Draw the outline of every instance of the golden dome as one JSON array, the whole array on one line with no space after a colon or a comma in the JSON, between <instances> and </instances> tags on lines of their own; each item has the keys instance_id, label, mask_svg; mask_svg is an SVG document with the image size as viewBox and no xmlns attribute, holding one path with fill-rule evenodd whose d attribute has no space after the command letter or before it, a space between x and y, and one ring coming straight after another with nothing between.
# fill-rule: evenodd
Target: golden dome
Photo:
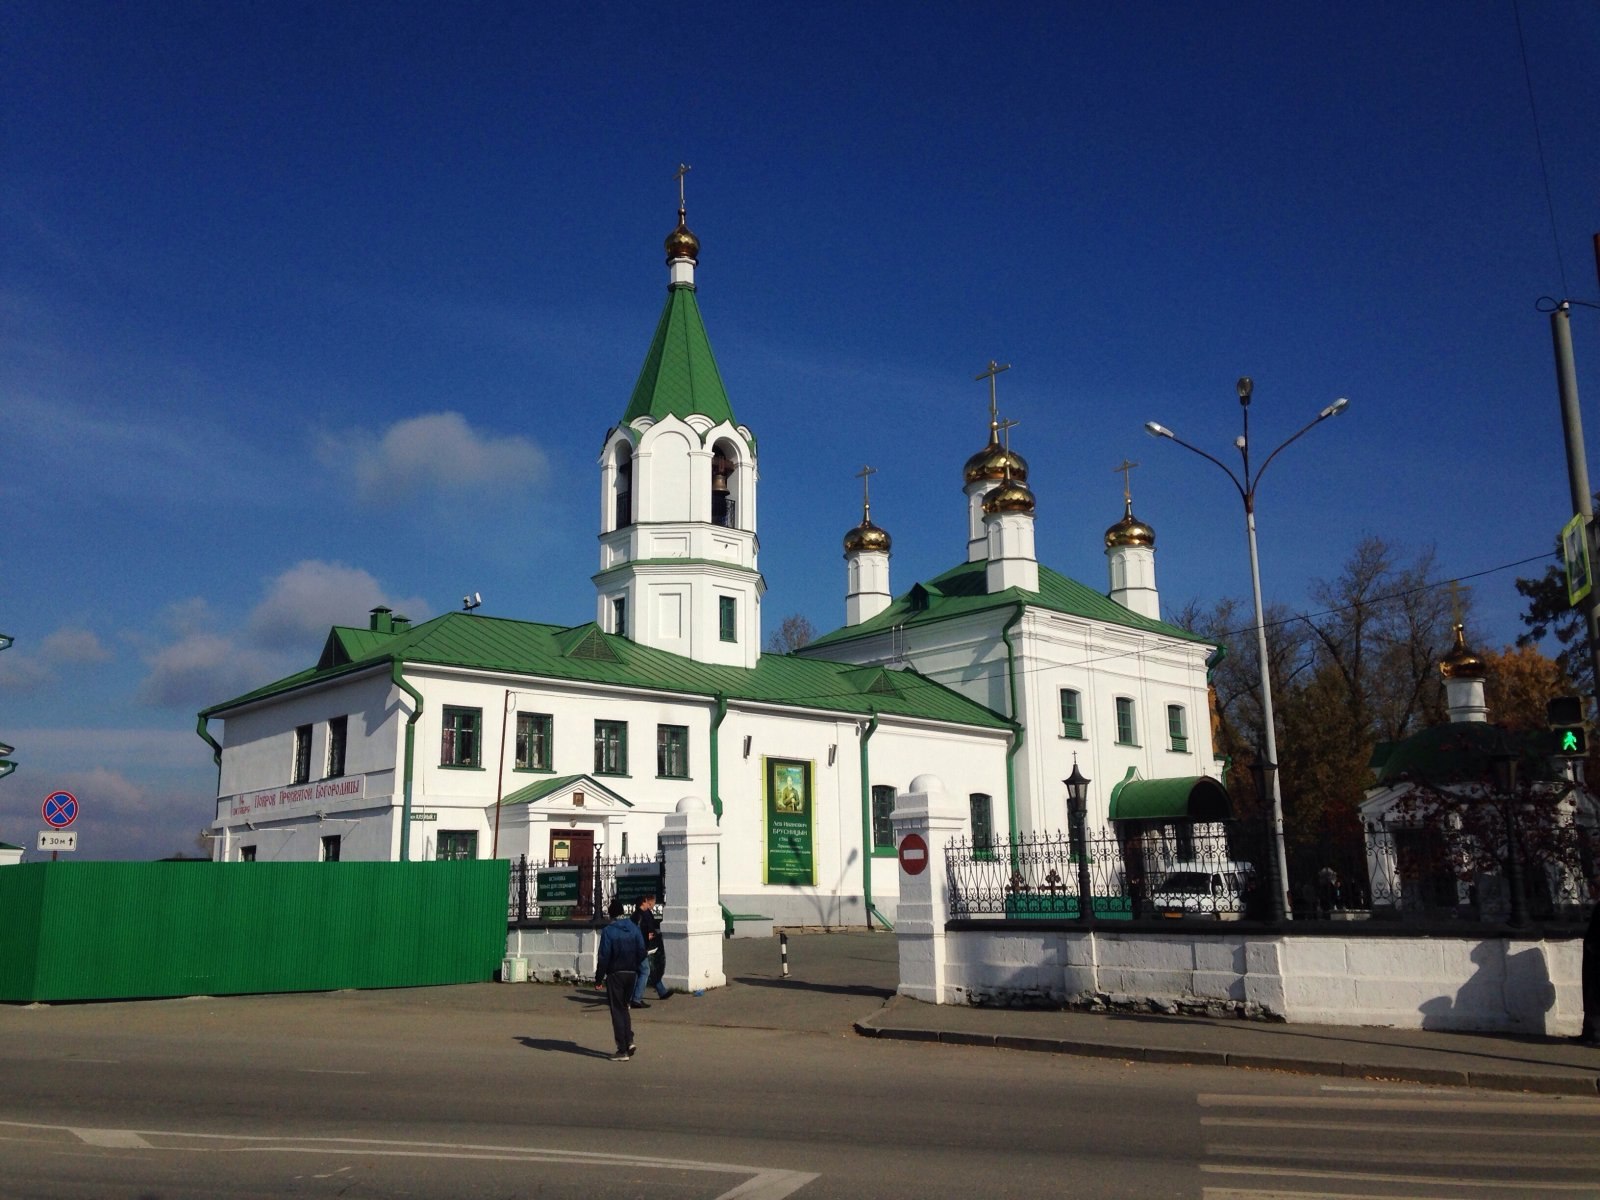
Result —
<instances>
[{"instance_id":1,"label":"golden dome","mask_svg":"<svg viewBox=\"0 0 1600 1200\"><path fill-rule=\"evenodd\" d=\"M1035 496L1025 483L1013 477L1006 480L988 493L983 502L983 509L986 514L992 514L1004 512L1020 512L1033 514L1036 507Z\"/></svg>"},{"instance_id":2,"label":"golden dome","mask_svg":"<svg viewBox=\"0 0 1600 1200\"><path fill-rule=\"evenodd\" d=\"M992 425L989 444L967 461L964 471L965 482L971 483L987 479L1002 480L1008 478L1018 482L1025 482L1028 474L1027 464L1023 457L1000 444L997 432Z\"/></svg>"},{"instance_id":3,"label":"golden dome","mask_svg":"<svg viewBox=\"0 0 1600 1200\"><path fill-rule=\"evenodd\" d=\"M889 533L872 523L869 519L864 517L862 523L848 531L843 540L844 551L846 555L864 552L877 552L888 553L891 548L891 539Z\"/></svg>"},{"instance_id":4,"label":"golden dome","mask_svg":"<svg viewBox=\"0 0 1600 1200\"><path fill-rule=\"evenodd\" d=\"M1141 546L1153 549L1155 545L1155 536L1153 528L1138 520L1131 512L1131 499L1127 503L1124 517L1106 531L1105 544L1108 549L1121 546Z\"/></svg>"},{"instance_id":5,"label":"golden dome","mask_svg":"<svg viewBox=\"0 0 1600 1200\"><path fill-rule=\"evenodd\" d=\"M1486 675L1486 664L1482 658L1466 646L1463 623L1458 622L1455 626L1455 642L1453 647L1440 661L1440 671L1445 679L1483 679Z\"/></svg>"},{"instance_id":6,"label":"golden dome","mask_svg":"<svg viewBox=\"0 0 1600 1200\"><path fill-rule=\"evenodd\" d=\"M664 245L668 263L680 258L687 258L692 262L697 262L700 245L698 238L687 227L685 221L685 211L680 208L677 227L666 237Z\"/></svg>"}]
</instances>

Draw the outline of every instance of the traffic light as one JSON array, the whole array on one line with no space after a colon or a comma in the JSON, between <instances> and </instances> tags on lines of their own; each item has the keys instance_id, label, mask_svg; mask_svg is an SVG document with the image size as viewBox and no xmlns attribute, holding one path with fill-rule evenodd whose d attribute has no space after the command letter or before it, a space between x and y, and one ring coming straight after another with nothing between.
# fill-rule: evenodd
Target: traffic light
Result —
<instances>
[{"instance_id":1,"label":"traffic light","mask_svg":"<svg viewBox=\"0 0 1600 1200\"><path fill-rule=\"evenodd\" d=\"M1551 730L1551 753L1559 757L1580 758L1588 756L1587 731L1583 717L1583 699L1576 696L1564 696L1549 700L1547 707L1547 720Z\"/></svg>"}]
</instances>

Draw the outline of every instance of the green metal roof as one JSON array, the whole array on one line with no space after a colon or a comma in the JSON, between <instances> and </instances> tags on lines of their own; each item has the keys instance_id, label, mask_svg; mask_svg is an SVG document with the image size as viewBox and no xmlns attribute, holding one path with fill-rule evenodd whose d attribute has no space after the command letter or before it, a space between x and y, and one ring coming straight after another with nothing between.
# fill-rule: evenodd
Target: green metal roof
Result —
<instances>
[{"instance_id":1,"label":"green metal roof","mask_svg":"<svg viewBox=\"0 0 1600 1200\"><path fill-rule=\"evenodd\" d=\"M992 729L1011 729L1011 723L999 714L913 671L865 670L857 664L785 655L763 654L755 668L709 665L602 632L592 623L568 628L453 611L387 637L364 654L329 661L204 710L202 718L221 716L232 708L395 661L413 666L430 665L497 671L538 678L620 686L859 715L900 715ZM360 639L343 639L341 626L330 635L329 646L353 648Z\"/></svg>"},{"instance_id":2,"label":"green metal roof","mask_svg":"<svg viewBox=\"0 0 1600 1200\"><path fill-rule=\"evenodd\" d=\"M0 850L21 850L23 847L4 842L0 842Z\"/></svg>"},{"instance_id":3,"label":"green metal roof","mask_svg":"<svg viewBox=\"0 0 1600 1200\"><path fill-rule=\"evenodd\" d=\"M501 806L528 805L581 782L585 783L586 788L605 795L627 807L634 807L629 801L589 775L580 773L546 778L531 783L503 797L501 801Z\"/></svg>"},{"instance_id":4,"label":"green metal roof","mask_svg":"<svg viewBox=\"0 0 1600 1200\"><path fill-rule=\"evenodd\" d=\"M1020 603L1185 640L1210 644L1205 638L1177 627L1136 613L1083 584L1039 564L1039 592L1011 588L994 594L987 591L987 562L966 562L927 582L917 584L876 616L858 625L843 627L812 640L807 650L868 636L902 625L910 627L942 621L990 609L1012 607Z\"/></svg>"},{"instance_id":5,"label":"green metal roof","mask_svg":"<svg viewBox=\"0 0 1600 1200\"><path fill-rule=\"evenodd\" d=\"M1109 799L1108 818L1112 820L1189 820L1218 821L1232 817L1231 801L1226 789L1216 780L1202 775L1149 780L1126 778L1113 787Z\"/></svg>"},{"instance_id":6,"label":"green metal roof","mask_svg":"<svg viewBox=\"0 0 1600 1200\"><path fill-rule=\"evenodd\" d=\"M1542 732L1507 731L1486 722L1454 722L1428 727L1398 742L1379 744L1369 764L1377 770L1379 784L1390 785L1408 780L1431 785L1490 781L1493 777L1493 757L1509 752L1518 758L1524 778L1544 780L1559 779L1563 775L1550 759Z\"/></svg>"},{"instance_id":7,"label":"green metal roof","mask_svg":"<svg viewBox=\"0 0 1600 1200\"><path fill-rule=\"evenodd\" d=\"M692 414L701 414L717 422L733 423L732 410L713 355L692 287L670 287L668 298L622 421L626 425L645 415L658 420L671 414L683 419Z\"/></svg>"}]
</instances>

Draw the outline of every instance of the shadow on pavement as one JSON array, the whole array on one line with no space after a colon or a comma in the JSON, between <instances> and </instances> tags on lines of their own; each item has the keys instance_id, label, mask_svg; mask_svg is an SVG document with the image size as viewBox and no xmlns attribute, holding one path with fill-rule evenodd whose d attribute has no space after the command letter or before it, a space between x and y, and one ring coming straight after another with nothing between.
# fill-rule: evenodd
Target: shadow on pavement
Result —
<instances>
[{"instance_id":1,"label":"shadow on pavement","mask_svg":"<svg viewBox=\"0 0 1600 1200\"><path fill-rule=\"evenodd\" d=\"M781 990L817 992L841 995L871 997L885 1000L896 995L896 989L862 984L830 984L812 983L791 979L743 976L730 978L730 982L748 986L772 988Z\"/></svg>"},{"instance_id":2,"label":"shadow on pavement","mask_svg":"<svg viewBox=\"0 0 1600 1200\"><path fill-rule=\"evenodd\" d=\"M528 1049L550 1052L560 1052L572 1054L582 1057L588 1057L610 1059L612 1055L611 1051L582 1046L572 1041L535 1038L523 1036L515 1039Z\"/></svg>"}]
</instances>

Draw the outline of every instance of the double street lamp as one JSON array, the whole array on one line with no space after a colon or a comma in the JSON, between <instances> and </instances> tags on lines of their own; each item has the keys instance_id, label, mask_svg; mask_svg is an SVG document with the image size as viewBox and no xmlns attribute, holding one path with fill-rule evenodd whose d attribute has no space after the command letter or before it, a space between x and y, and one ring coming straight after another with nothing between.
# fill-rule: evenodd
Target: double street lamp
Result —
<instances>
[{"instance_id":1,"label":"double street lamp","mask_svg":"<svg viewBox=\"0 0 1600 1200\"><path fill-rule=\"evenodd\" d=\"M1242 457L1243 477L1209 453L1178 438L1173 431L1151 420L1144 427L1153 436L1169 439L1220 467L1239 491L1245 510L1258 646L1263 728L1263 749L1267 763L1278 761L1261 590L1255 516L1255 493L1261 477L1277 455L1319 423L1342 412L1349 402L1342 397L1322 410L1317 417L1271 451L1252 474L1250 455L1249 410L1253 387L1250 377L1239 378L1236 388L1243 415L1243 433L1234 442ZM1272 916L1282 920L1290 911L1287 895L1288 882L1284 841L1281 787L1275 770L1265 782L1270 782L1275 880L1272 892Z\"/></svg>"}]
</instances>

